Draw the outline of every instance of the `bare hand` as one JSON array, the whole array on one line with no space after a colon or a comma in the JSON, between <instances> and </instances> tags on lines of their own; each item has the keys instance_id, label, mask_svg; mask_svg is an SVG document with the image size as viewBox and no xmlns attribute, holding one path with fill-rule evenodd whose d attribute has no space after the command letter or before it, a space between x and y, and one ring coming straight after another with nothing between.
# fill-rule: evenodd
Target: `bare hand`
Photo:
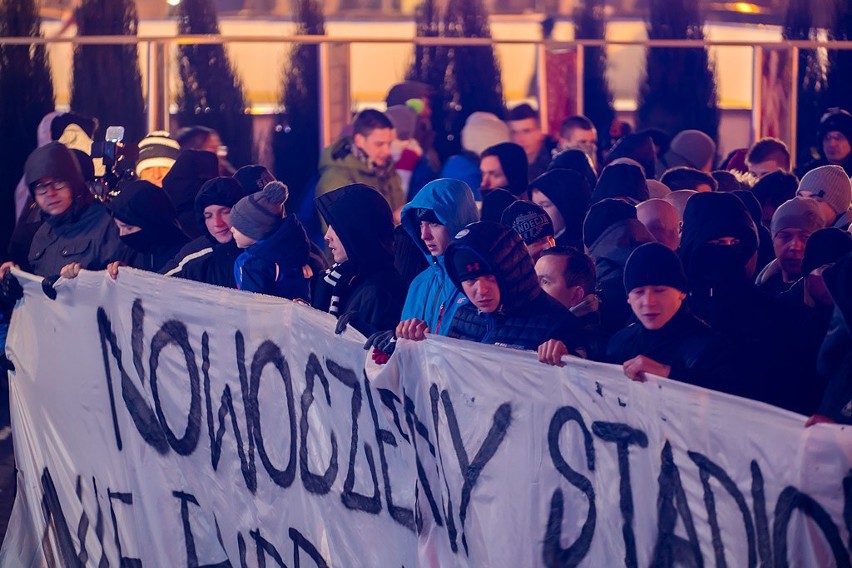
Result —
<instances>
[{"instance_id":1,"label":"bare hand","mask_svg":"<svg viewBox=\"0 0 852 568\"><path fill-rule=\"evenodd\" d=\"M570 352L562 341L554 339L550 339L539 346L537 351L540 362L550 365L562 367L566 364L561 359Z\"/></svg>"},{"instance_id":2,"label":"bare hand","mask_svg":"<svg viewBox=\"0 0 852 568\"><path fill-rule=\"evenodd\" d=\"M10 272L12 268L19 268L19 266L13 262L10 261L0 264L0 280L6 277L6 275Z\"/></svg>"},{"instance_id":3,"label":"bare hand","mask_svg":"<svg viewBox=\"0 0 852 568\"><path fill-rule=\"evenodd\" d=\"M74 262L66 265L61 269L60 274L61 277L68 280L76 278L79 274L82 268L82 264Z\"/></svg>"},{"instance_id":4,"label":"bare hand","mask_svg":"<svg viewBox=\"0 0 852 568\"><path fill-rule=\"evenodd\" d=\"M824 423L831 424L835 423L835 421L823 415L816 414L810 417L805 424L806 428L810 427L814 425Z\"/></svg>"},{"instance_id":5,"label":"bare hand","mask_svg":"<svg viewBox=\"0 0 852 568\"><path fill-rule=\"evenodd\" d=\"M668 377L671 371L671 367L664 365L645 356L640 355L623 363L623 369L626 376L632 380L643 382L647 380L645 373L649 373L663 377Z\"/></svg>"},{"instance_id":6,"label":"bare hand","mask_svg":"<svg viewBox=\"0 0 852 568\"><path fill-rule=\"evenodd\" d=\"M108 265L106 269L109 276L114 280L118 278L119 267L126 265L120 261L114 261Z\"/></svg>"},{"instance_id":7,"label":"bare hand","mask_svg":"<svg viewBox=\"0 0 852 568\"><path fill-rule=\"evenodd\" d=\"M398 339L407 339L416 341L420 341L426 339L425 334L430 332L430 331L426 322L415 318L413 318L399 323L396 329L395 334Z\"/></svg>"}]
</instances>

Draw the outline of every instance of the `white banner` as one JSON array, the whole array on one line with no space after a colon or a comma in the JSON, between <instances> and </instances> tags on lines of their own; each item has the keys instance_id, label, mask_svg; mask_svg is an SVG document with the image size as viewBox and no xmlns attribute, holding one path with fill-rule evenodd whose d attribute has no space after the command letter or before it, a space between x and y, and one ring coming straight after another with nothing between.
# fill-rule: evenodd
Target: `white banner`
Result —
<instances>
[{"instance_id":1,"label":"white banner","mask_svg":"<svg viewBox=\"0 0 852 568\"><path fill-rule=\"evenodd\" d=\"M56 300L48 299L37 280L19 274L26 292L13 317L7 353L16 369L11 375L13 430L19 473L18 498L0 558L3 566L410 566L819 566L850 566L852 511L852 433L849 428L822 425L804 430L804 416L667 380L633 383L617 367L574 360L562 369L540 365L532 354L435 337L419 343L403 342L379 376L364 371L363 338L353 331L335 337L332 317L286 301L123 270L117 281L87 271L71 282L59 281Z\"/></svg>"}]
</instances>

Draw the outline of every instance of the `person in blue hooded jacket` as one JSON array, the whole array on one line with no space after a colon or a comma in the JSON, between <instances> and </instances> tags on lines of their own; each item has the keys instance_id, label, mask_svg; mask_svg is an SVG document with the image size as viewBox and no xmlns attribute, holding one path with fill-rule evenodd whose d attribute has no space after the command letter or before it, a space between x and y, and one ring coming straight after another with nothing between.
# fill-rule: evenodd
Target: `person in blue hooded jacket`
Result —
<instances>
[{"instance_id":1,"label":"person in blue hooded jacket","mask_svg":"<svg viewBox=\"0 0 852 568\"><path fill-rule=\"evenodd\" d=\"M437 179L425 185L412 201L402 208L401 223L426 257L430 265L414 279L410 285L401 316L402 321L413 319L421 320L434 334L445 335L457 307L466 302L465 295L448 279L443 254L455 234L469 224L478 221L478 213L471 189L462 181L451 179Z\"/></svg>"}]
</instances>

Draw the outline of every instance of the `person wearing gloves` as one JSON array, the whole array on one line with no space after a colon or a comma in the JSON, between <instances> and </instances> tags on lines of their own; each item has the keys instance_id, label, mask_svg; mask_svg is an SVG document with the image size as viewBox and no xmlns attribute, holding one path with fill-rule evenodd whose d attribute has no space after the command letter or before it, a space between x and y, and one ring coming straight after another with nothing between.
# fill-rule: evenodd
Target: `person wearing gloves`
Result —
<instances>
[{"instance_id":1,"label":"person wearing gloves","mask_svg":"<svg viewBox=\"0 0 852 568\"><path fill-rule=\"evenodd\" d=\"M231 230L237 247L243 250L234 263L234 278L238 289L296 300L310 301L309 279L311 275L307 267L309 260L309 244L304 230L294 215L286 215L284 204L288 196L288 187L280 182L274 181L269 183L260 191L242 198L233 207L230 212Z\"/></svg>"}]
</instances>

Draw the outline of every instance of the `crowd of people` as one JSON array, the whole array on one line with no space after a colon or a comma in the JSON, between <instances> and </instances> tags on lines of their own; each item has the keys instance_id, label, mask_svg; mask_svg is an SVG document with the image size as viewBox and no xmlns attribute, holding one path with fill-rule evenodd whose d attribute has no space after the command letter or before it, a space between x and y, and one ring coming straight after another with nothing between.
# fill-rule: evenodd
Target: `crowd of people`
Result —
<instances>
[{"instance_id":1,"label":"crowd of people","mask_svg":"<svg viewBox=\"0 0 852 568\"><path fill-rule=\"evenodd\" d=\"M351 326L369 338L365 347L380 364L391 356L398 340L429 341L429 333L536 352L542 364L564 365L566 354L618 364L629 379L641 381L651 374L761 401L810 416L809 422L852 423L852 181L852 114L832 108L819 123L820 157L794 171L785 143L769 137L718 160L716 142L702 132L688 129L670 138L661 131L626 132L609 148L599 149L594 125L584 116L567 117L555 139L543 134L538 113L526 103L509 110L505 121L491 113L472 113L460 134L463 151L441 162L433 146L427 86L405 81L388 92L386 111L361 110L343 136L321 154L318 180L305 192L310 198L291 205L289 189L260 164L233 169L217 151L218 135L204 128L192 128L179 133L153 132L141 142L134 178L121 183L111 200L96 199L90 188L96 176L90 155L93 121L70 113L47 115L42 143L26 160L16 230L0 271L4 336L19 288L9 271L14 265L47 279L75 278L81 270L104 270L117 279L122 265L194 281L290 299L336 316L338 333Z\"/></svg>"}]
</instances>

